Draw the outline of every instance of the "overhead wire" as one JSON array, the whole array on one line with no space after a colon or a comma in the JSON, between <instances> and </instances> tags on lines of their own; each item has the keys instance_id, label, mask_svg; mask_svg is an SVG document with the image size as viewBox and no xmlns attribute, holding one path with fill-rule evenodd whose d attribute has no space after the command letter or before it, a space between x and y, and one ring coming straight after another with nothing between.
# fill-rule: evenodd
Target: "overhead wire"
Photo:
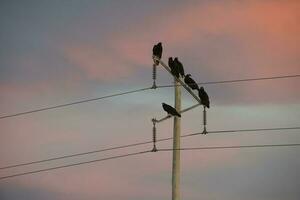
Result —
<instances>
[{"instance_id":1,"label":"overhead wire","mask_svg":"<svg viewBox=\"0 0 300 200\"><path fill-rule=\"evenodd\" d=\"M300 127L277 127L275 128L261 128L251 129L247 129L225 130L208 131L206 132L209 134L228 133L232 133L243 132L255 132L268 131L272 131L289 130L296 130L300 129ZM197 132L199 133L193 133L185 136L189 136L201 134L203 132Z\"/></svg>"},{"instance_id":2,"label":"overhead wire","mask_svg":"<svg viewBox=\"0 0 300 200\"><path fill-rule=\"evenodd\" d=\"M132 147L139 146L152 143L152 139L148 141L140 142L129 144L112 147L94 150L85 152L66 155L40 160L27 162L11 165L0 167L0 170L8 169L13 168L35 164L58 160L85 155L93 154L112 150L122 149ZM291 130L300 130L300 127L278 127L276 128L267 128L247 129L226 130L207 131L208 134L229 133L246 132L251 132L270 131ZM179 137L185 138L183 137L188 137L197 135L201 135L202 132L196 132L198 133L194 133L182 135ZM167 141L173 139L173 137L165 137L167 138L156 139L156 143L157 142Z\"/></svg>"},{"instance_id":3,"label":"overhead wire","mask_svg":"<svg viewBox=\"0 0 300 200\"><path fill-rule=\"evenodd\" d=\"M235 149L250 148L254 148L271 147L293 147L300 146L300 143L291 143L287 144L269 144L251 145L244 145L226 146L213 146L195 147L185 147L176 149L170 148L162 149L158 148L157 151L170 151L177 150L181 151L188 150L208 150L225 149Z\"/></svg>"},{"instance_id":4,"label":"overhead wire","mask_svg":"<svg viewBox=\"0 0 300 200\"><path fill-rule=\"evenodd\" d=\"M41 163L58 160L75 157L92 154L103 152L107 151L120 149L137 146L147 144L152 143L152 141L147 141L145 142L134 143L130 144L124 145L112 147L100 149L79 153L72 154L55 157L50 158L41 160L34 161L17 164L0 167L0 170L19 167L22 166L24 166Z\"/></svg>"},{"instance_id":5,"label":"overhead wire","mask_svg":"<svg viewBox=\"0 0 300 200\"><path fill-rule=\"evenodd\" d=\"M0 116L0 120L3 119L25 115L54 109L66 107L84 103L110 98L138 92L149 90L154 88L153 87L144 87L146 88L142 88L134 90L118 93L104 96L100 97L82 100L54 106L44 107L36 109L23 112L22 112ZM198 85L216 84L233 83L243 82L258 81L268 80L279 79L296 78L300 77L300 74L295 74L293 75L274 76L268 77L252 78L238 79L228 80L216 81L200 82L196 84ZM173 85L164 85L156 86L155 88L159 88L174 87L175 85L171 84Z\"/></svg>"},{"instance_id":6,"label":"overhead wire","mask_svg":"<svg viewBox=\"0 0 300 200\"><path fill-rule=\"evenodd\" d=\"M73 102L64 104L57 105L55 106L45 107L28 111L18 113L7 115L0 116L0 119L2 119L19 116L43 111L55 109L70 106L85 103L89 102L96 101L100 100L114 97L139 92L149 90L152 88L150 87L147 87L139 89L123 92L100 97L83 100Z\"/></svg>"},{"instance_id":7,"label":"overhead wire","mask_svg":"<svg viewBox=\"0 0 300 200\"><path fill-rule=\"evenodd\" d=\"M81 165L104 161L109 160L115 159L132 156L142 154L153 152L154 151L147 150L149 151L143 151L115 156L105 158L101 159L97 159L81 162L64 165L48 168L46 168L38 170L30 171L22 173L18 173L10 175L0 177L0 180L16 177L21 176L38 173L48 171L64 168ZM178 150L182 151L187 150L207 150L228 149L232 149L253 148L258 148L285 147L293 147L300 146L300 143L292 143L288 144L270 144L250 145L246 145L226 146L216 146L196 147L183 148L175 149L171 149L173 148L167 149L157 149L157 152L162 151L169 151Z\"/></svg>"},{"instance_id":8,"label":"overhead wire","mask_svg":"<svg viewBox=\"0 0 300 200\"><path fill-rule=\"evenodd\" d=\"M116 159L126 157L143 154L150 152L152 151L140 151L138 152L132 153L120 155L104 158L100 159L96 159L87 161L74 163L65 165L62 165L54 167L46 168L38 170L30 171L22 173L18 173L6 176L1 176L0 179L1 180L14 177L21 176L38 173L41 172L49 171L58 169L70 167L75 166L92 163L104 161Z\"/></svg>"},{"instance_id":9,"label":"overhead wire","mask_svg":"<svg viewBox=\"0 0 300 200\"><path fill-rule=\"evenodd\" d=\"M153 86L144 88L128 91L109 95L95 98L87 99L59 105L54 106L44 107L24 112L21 112L13 114L0 116L0 119L10 118L33 113L49 110L65 107L104 99L139 92L148 90L153 89ZM98 159L91 160L82 162L78 162L64 165L37 170L14 174L0 177L0 181L1 180L14 177L27 175L69 167L92 163L105 161L115 159L132 156L143 154L151 152L150 150L142 151L114 156ZM6 169L18 167L28 165L46 162L74 157L96 153L112 150L125 148L147 144L152 143L152 141L146 141L142 142L136 143L113 147L80 153L73 154L50 158L42 160L34 161L12 165L8 166L0 167L0 169ZM251 148L274 147L285 147L300 146L300 143L295 143L291 144L271 144L249 145L225 146L194 147L181 148L177 149L157 149L157 151L190 150L199 150L222 149L232 149ZM288 78L293 78L300 77L300 73L295 75L278 76L268 77L228 80L204 82L196 83L197 85L214 84L234 83L241 82L257 81ZM208 134L213 133L227 133L263 131L291 130L300 129L300 127L280 127L278 128L247 129L229 130L207 131ZM162 85L154 87L159 88L173 87L176 85ZM202 133L193 133L191 134L183 135L180 137L185 137L194 136ZM169 137L167 138L158 139L157 142L170 140L174 137Z\"/></svg>"},{"instance_id":10,"label":"overhead wire","mask_svg":"<svg viewBox=\"0 0 300 200\"><path fill-rule=\"evenodd\" d=\"M271 80L280 79L295 78L299 78L300 76L300 74L296 74L292 75L288 75L276 76L267 77L251 78L239 79L227 80L215 81L199 82L195 84L197 85L204 85L219 84L234 83L245 82L258 81ZM175 85L174 84L171 84L167 85L158 85L157 88L175 87ZM192 85L196 85L194 84L189 84Z\"/></svg>"}]
</instances>

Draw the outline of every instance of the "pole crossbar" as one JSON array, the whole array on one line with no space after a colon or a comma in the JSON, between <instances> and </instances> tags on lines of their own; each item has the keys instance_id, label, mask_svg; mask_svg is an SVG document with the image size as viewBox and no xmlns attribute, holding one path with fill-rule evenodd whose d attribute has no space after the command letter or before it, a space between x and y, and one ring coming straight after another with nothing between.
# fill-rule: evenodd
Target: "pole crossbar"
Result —
<instances>
[{"instance_id":1,"label":"pole crossbar","mask_svg":"<svg viewBox=\"0 0 300 200\"><path fill-rule=\"evenodd\" d=\"M180 111L179 113L181 114L188 111L193 109L201 105L202 104L196 104ZM158 120L154 119L156 123L159 123L168 119L172 117L172 116L168 114L168 115Z\"/></svg>"},{"instance_id":2,"label":"pole crossbar","mask_svg":"<svg viewBox=\"0 0 300 200\"><path fill-rule=\"evenodd\" d=\"M201 104L201 100L200 99L186 84L179 78L178 78L172 74L170 68L161 60L155 56L153 56L153 58L155 61L159 61L159 62L173 77L188 91L194 98L195 99L200 103L198 104Z\"/></svg>"}]
</instances>

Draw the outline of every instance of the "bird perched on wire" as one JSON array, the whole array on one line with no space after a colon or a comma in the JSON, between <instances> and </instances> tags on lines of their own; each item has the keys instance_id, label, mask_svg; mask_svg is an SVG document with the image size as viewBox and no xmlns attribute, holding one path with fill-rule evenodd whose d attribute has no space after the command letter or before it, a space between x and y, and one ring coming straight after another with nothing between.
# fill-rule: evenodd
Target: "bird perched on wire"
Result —
<instances>
[{"instance_id":1,"label":"bird perched on wire","mask_svg":"<svg viewBox=\"0 0 300 200\"><path fill-rule=\"evenodd\" d=\"M162 106L165 111L169 114L173 116L176 116L181 117L181 116L177 111L176 109L169 105L164 103L162 103Z\"/></svg>"},{"instance_id":2,"label":"bird perched on wire","mask_svg":"<svg viewBox=\"0 0 300 200\"><path fill-rule=\"evenodd\" d=\"M182 63L177 59L179 58L175 57L174 62L177 67L178 71L182 78L183 76L184 78L184 69Z\"/></svg>"},{"instance_id":3,"label":"bird perched on wire","mask_svg":"<svg viewBox=\"0 0 300 200\"><path fill-rule=\"evenodd\" d=\"M171 70L171 72L175 77L179 78L179 72L178 67L175 63L172 57L169 57L168 64Z\"/></svg>"},{"instance_id":4,"label":"bird perched on wire","mask_svg":"<svg viewBox=\"0 0 300 200\"><path fill-rule=\"evenodd\" d=\"M159 58L160 60L162 56L163 47L162 49L162 43L160 42L158 43L157 44L153 46L153 55ZM155 60L154 63L156 66L159 64L159 61Z\"/></svg>"},{"instance_id":5,"label":"bird perched on wire","mask_svg":"<svg viewBox=\"0 0 300 200\"><path fill-rule=\"evenodd\" d=\"M208 108L210 107L210 104L209 97L203 87L201 87L198 91L199 98L200 98L203 105L204 106Z\"/></svg>"},{"instance_id":6,"label":"bird perched on wire","mask_svg":"<svg viewBox=\"0 0 300 200\"><path fill-rule=\"evenodd\" d=\"M185 75L184 81L191 89L195 90L199 90L199 87L195 81L191 78L191 74L186 74L188 75Z\"/></svg>"}]
</instances>

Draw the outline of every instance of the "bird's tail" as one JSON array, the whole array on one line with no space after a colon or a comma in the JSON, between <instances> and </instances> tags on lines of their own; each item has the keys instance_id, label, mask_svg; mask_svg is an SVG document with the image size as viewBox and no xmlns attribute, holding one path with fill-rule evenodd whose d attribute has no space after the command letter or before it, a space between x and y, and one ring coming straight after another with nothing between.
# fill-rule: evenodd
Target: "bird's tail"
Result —
<instances>
[{"instance_id":1,"label":"bird's tail","mask_svg":"<svg viewBox=\"0 0 300 200\"><path fill-rule=\"evenodd\" d=\"M176 116L181 117L181 114L177 113Z\"/></svg>"},{"instance_id":2,"label":"bird's tail","mask_svg":"<svg viewBox=\"0 0 300 200\"><path fill-rule=\"evenodd\" d=\"M201 102L202 106L204 102L203 101L200 97L200 89L198 87L197 92L198 90L198 97L200 98Z\"/></svg>"}]
</instances>

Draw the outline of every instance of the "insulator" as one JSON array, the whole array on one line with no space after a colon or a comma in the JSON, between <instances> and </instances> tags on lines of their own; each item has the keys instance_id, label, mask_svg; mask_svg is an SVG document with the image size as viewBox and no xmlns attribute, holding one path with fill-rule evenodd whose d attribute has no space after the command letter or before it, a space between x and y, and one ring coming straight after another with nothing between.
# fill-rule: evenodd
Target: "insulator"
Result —
<instances>
[{"instance_id":1,"label":"insulator","mask_svg":"<svg viewBox=\"0 0 300 200\"><path fill-rule=\"evenodd\" d=\"M156 70L156 65L153 65L152 77L154 81L155 79L156 81L156 73L157 75Z\"/></svg>"},{"instance_id":2,"label":"insulator","mask_svg":"<svg viewBox=\"0 0 300 200\"><path fill-rule=\"evenodd\" d=\"M154 125L153 130L153 142L155 145L156 141L156 127Z\"/></svg>"},{"instance_id":3,"label":"insulator","mask_svg":"<svg viewBox=\"0 0 300 200\"><path fill-rule=\"evenodd\" d=\"M153 64L153 69L152 74L153 82L152 89L156 89L157 88L156 83L156 66L157 65Z\"/></svg>"},{"instance_id":4,"label":"insulator","mask_svg":"<svg viewBox=\"0 0 300 200\"><path fill-rule=\"evenodd\" d=\"M153 147L152 152L156 152L157 151L156 144L156 128L155 123L156 125L156 119L152 119L153 125L153 130L152 128L153 134Z\"/></svg>"},{"instance_id":5,"label":"insulator","mask_svg":"<svg viewBox=\"0 0 300 200\"><path fill-rule=\"evenodd\" d=\"M207 134L206 125L207 124L206 111L205 107L204 105L203 116L203 122L204 128L202 134Z\"/></svg>"},{"instance_id":6,"label":"insulator","mask_svg":"<svg viewBox=\"0 0 300 200\"><path fill-rule=\"evenodd\" d=\"M203 116L203 125L206 126L207 122L206 113L206 109L204 107Z\"/></svg>"}]
</instances>

